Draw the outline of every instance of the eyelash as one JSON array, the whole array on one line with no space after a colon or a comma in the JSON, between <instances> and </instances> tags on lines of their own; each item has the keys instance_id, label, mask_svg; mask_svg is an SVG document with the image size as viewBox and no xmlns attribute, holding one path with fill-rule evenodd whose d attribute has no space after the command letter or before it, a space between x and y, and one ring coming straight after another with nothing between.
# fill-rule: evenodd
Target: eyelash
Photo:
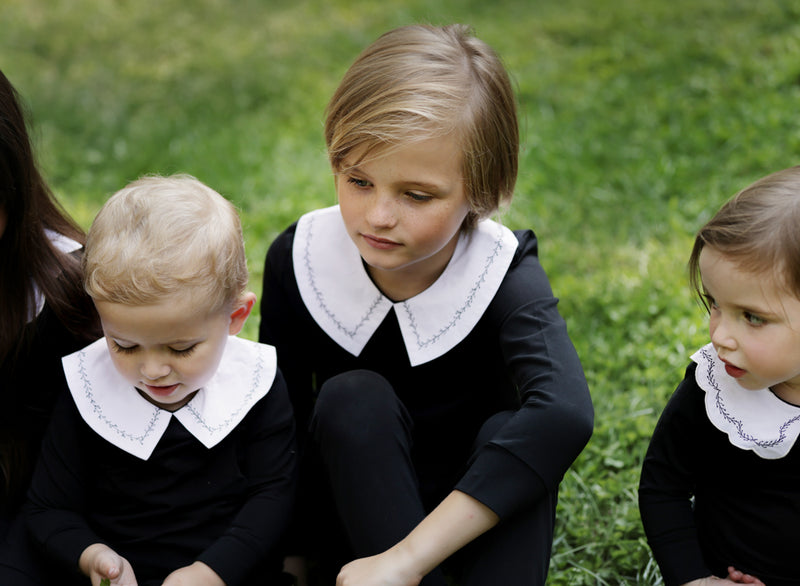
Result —
<instances>
[{"instance_id":1,"label":"eyelash","mask_svg":"<svg viewBox=\"0 0 800 586\"><path fill-rule=\"evenodd\" d=\"M366 188L368 183L370 182L367 181L362 179L358 179L354 177L348 177L347 182L359 188Z\"/></svg>"},{"instance_id":2,"label":"eyelash","mask_svg":"<svg viewBox=\"0 0 800 586\"><path fill-rule=\"evenodd\" d=\"M744 312L744 316L748 323L752 326L761 326L766 324L766 320L756 315L749 312Z\"/></svg>"},{"instance_id":3,"label":"eyelash","mask_svg":"<svg viewBox=\"0 0 800 586\"><path fill-rule=\"evenodd\" d=\"M178 357L188 357L196 350L197 346L196 344L182 350L178 350L170 347L168 347L168 351L172 354ZM124 347L114 342L113 350L121 354L133 354L138 350L138 346Z\"/></svg>"}]
</instances>

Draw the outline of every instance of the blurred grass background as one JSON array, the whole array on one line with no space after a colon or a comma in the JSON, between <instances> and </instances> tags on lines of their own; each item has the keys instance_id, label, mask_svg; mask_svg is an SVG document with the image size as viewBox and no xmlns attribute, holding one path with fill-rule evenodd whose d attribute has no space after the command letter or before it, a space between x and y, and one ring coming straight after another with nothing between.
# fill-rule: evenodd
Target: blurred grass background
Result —
<instances>
[{"instance_id":1,"label":"blurred grass background","mask_svg":"<svg viewBox=\"0 0 800 586\"><path fill-rule=\"evenodd\" d=\"M260 293L263 258L274 236L306 210L335 203L322 135L323 110L338 81L358 52L387 29L414 22L466 22L503 57L517 86L523 130L520 177L514 203L501 219L512 228L533 227L540 238L540 253L589 378L596 409L595 436L563 482L550 585L655 584L661 582L643 538L635 497L641 460L657 416L682 374L692 349L706 342L705 317L687 290L685 266L694 233L725 199L760 176L800 162L800 4L792 0L331 0L159 0L4 0L0 7L0 66L28 102L37 150L48 180L65 207L86 228L104 200L127 182L147 173L189 172L230 198L242 211L253 290ZM245 336L256 339L257 314L245 329Z\"/></svg>"}]
</instances>

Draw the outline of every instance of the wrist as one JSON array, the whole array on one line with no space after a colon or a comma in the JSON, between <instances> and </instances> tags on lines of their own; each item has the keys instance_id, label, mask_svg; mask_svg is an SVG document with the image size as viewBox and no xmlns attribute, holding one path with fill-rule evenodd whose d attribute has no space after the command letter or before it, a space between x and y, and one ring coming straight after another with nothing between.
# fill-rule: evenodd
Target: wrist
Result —
<instances>
[{"instance_id":1,"label":"wrist","mask_svg":"<svg viewBox=\"0 0 800 586\"><path fill-rule=\"evenodd\" d=\"M399 542L394 546L385 552L390 559L393 566L411 583L415 584L420 582L424 577L438 565L439 561L431 559L430 553L423 547L419 547L420 544L415 542L411 535Z\"/></svg>"}]
</instances>

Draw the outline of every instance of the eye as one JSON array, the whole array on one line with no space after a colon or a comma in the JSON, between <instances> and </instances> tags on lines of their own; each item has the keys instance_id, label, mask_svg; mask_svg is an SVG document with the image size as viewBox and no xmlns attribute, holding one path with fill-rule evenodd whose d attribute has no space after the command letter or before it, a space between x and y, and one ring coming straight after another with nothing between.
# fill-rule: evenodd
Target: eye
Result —
<instances>
[{"instance_id":1,"label":"eye","mask_svg":"<svg viewBox=\"0 0 800 586\"><path fill-rule=\"evenodd\" d=\"M754 314L744 311L744 317L749 324L753 326L760 326L765 324L766 320Z\"/></svg>"},{"instance_id":2,"label":"eye","mask_svg":"<svg viewBox=\"0 0 800 586\"><path fill-rule=\"evenodd\" d=\"M424 202L429 201L434 198L429 195L412 192L406 192L406 195L413 200L419 202Z\"/></svg>"},{"instance_id":3,"label":"eye","mask_svg":"<svg viewBox=\"0 0 800 586\"><path fill-rule=\"evenodd\" d=\"M117 341L113 341L112 349L116 352L122 354L132 354L138 349L138 345L128 346L123 346L116 342Z\"/></svg>"},{"instance_id":4,"label":"eye","mask_svg":"<svg viewBox=\"0 0 800 586\"><path fill-rule=\"evenodd\" d=\"M702 296L703 301L706 306L711 310L712 309L717 309L717 304L715 300L712 296L705 292Z\"/></svg>"},{"instance_id":5,"label":"eye","mask_svg":"<svg viewBox=\"0 0 800 586\"><path fill-rule=\"evenodd\" d=\"M369 187L370 184L369 181L357 178L352 176L347 178L347 182L354 185L359 188L364 188Z\"/></svg>"},{"instance_id":6,"label":"eye","mask_svg":"<svg viewBox=\"0 0 800 586\"><path fill-rule=\"evenodd\" d=\"M196 344L184 349L177 349L170 347L169 350L173 355L180 357L187 357L191 355L197 349L197 344Z\"/></svg>"}]
</instances>

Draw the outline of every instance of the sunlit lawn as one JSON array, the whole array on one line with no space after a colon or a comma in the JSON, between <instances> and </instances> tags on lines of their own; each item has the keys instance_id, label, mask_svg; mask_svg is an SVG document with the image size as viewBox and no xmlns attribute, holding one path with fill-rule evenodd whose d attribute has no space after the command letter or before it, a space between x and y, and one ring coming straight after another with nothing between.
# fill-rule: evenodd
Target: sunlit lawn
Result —
<instances>
[{"instance_id":1,"label":"sunlit lawn","mask_svg":"<svg viewBox=\"0 0 800 586\"><path fill-rule=\"evenodd\" d=\"M635 492L640 462L657 415L680 378L692 348L704 342L704 315L690 297L684 271L693 233L727 197L761 175L800 162L800 5L790 0L476 0L471 2L281 1L164 0L151 3L102 0L5 0L0 6L0 66L26 98L32 112L38 150L48 178L66 208L86 227L106 196L143 173L191 173L232 199L242 211L254 290L259 294L263 257L273 237L303 212L335 201L322 138L323 109L330 94L356 53L386 29L412 22L467 22L504 57L518 88L523 130L522 161L516 199L502 220L513 228L534 227L541 241L540 252L585 367L596 405L595 437L563 482L550 584L655 584L658 578L640 529ZM257 315L244 332L256 338Z\"/></svg>"}]
</instances>

